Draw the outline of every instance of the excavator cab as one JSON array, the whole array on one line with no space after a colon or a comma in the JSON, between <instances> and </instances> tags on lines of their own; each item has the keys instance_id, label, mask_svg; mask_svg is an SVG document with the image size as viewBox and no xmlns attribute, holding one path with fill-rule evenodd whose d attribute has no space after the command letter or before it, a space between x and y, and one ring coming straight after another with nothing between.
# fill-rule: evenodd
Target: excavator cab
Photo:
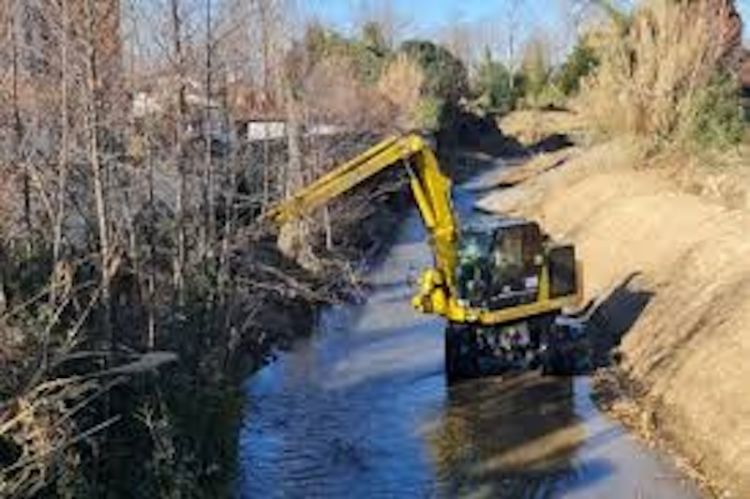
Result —
<instances>
[{"instance_id":1,"label":"excavator cab","mask_svg":"<svg viewBox=\"0 0 750 499\"><path fill-rule=\"evenodd\" d=\"M471 225L461 231L459 238L458 253L458 263L456 271L458 290L458 300L462 305L490 310L497 310L534 302L538 295L544 251L544 237L536 223L519 220L498 220L492 219L479 224Z\"/></svg>"},{"instance_id":2,"label":"excavator cab","mask_svg":"<svg viewBox=\"0 0 750 499\"><path fill-rule=\"evenodd\" d=\"M579 279L573 246L553 243L534 221L486 218L479 223L463 227L458 236L456 274L457 301L460 306L499 313L517 310L549 300L575 295L578 291ZM562 370L555 366L548 367L548 358L559 364L563 333L555 321L561 309L549 308L533 313L523 314L514 319L470 326L458 323L450 323L446 333L446 371L450 380L502 372L540 365L549 372Z\"/></svg>"}]
</instances>

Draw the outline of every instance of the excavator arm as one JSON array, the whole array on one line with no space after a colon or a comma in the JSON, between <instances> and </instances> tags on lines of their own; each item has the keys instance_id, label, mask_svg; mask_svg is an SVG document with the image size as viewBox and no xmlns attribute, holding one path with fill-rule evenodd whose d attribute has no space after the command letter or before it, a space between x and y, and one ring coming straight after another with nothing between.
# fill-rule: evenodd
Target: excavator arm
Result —
<instances>
[{"instance_id":1,"label":"excavator arm","mask_svg":"<svg viewBox=\"0 0 750 499\"><path fill-rule=\"evenodd\" d=\"M542 240L538 225L532 222L517 226L499 226L487 231L493 243L492 248L478 249L472 246L472 229L464 227L459 234L458 222L452 206L451 182L440 170L436 157L423 138L414 134L388 139L319 178L267 212L264 217L281 226L307 215L387 168L403 167L408 174L413 195L426 229L433 254L433 266L423 271L412 304L418 311L443 316L448 320L445 339L447 376L449 381L481 374L484 367L479 358L488 353L495 366L505 370L526 363L539 362L554 373L567 353L556 318L563 309L579 303L582 286L573 246L547 244ZM469 297L476 289L480 299ZM459 270L459 252L463 253ZM529 353L536 353L532 362ZM488 235L479 230L480 237Z\"/></svg>"},{"instance_id":2,"label":"excavator arm","mask_svg":"<svg viewBox=\"0 0 750 499\"><path fill-rule=\"evenodd\" d=\"M551 296L548 267L544 265L541 275L538 299L532 303L494 310L471 307L458 299L456 268L458 256L458 222L452 207L451 182L441 171L434 153L422 137L412 134L404 136L386 139L353 159L335 168L271 209L263 216L280 226L305 216L389 167L404 167L409 174L411 190L428 233L434 259L433 267L422 271L418 290L412 301L413 306L419 311L443 316L452 322L491 325L507 323L561 309L578 302L578 294L555 298Z\"/></svg>"},{"instance_id":3,"label":"excavator arm","mask_svg":"<svg viewBox=\"0 0 750 499\"><path fill-rule=\"evenodd\" d=\"M305 216L389 167L404 167L408 173L411 189L422 219L427 230L434 257L434 268L425 270L421 277L419 294L413 300L414 306L421 311L449 316L455 290L455 281L457 222L453 210L451 198L451 182L441 171L434 153L423 138L414 134L386 139L353 159L341 165L319 178L267 212L265 218L281 225Z\"/></svg>"}]
</instances>

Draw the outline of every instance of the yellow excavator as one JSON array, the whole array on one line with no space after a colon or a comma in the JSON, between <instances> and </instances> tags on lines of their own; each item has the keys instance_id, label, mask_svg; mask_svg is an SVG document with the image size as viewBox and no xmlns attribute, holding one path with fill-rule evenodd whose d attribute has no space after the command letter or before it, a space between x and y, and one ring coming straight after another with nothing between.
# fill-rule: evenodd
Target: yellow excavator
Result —
<instances>
[{"instance_id":1,"label":"yellow excavator","mask_svg":"<svg viewBox=\"0 0 750 499\"><path fill-rule=\"evenodd\" d=\"M439 315L447 319L445 346L445 368L449 382L465 378L538 366L549 372L564 372L575 363L561 345L564 341L555 320L564 310L580 303L581 273L573 246L554 244L532 221L495 218L460 226L452 201L451 181L440 169L436 156L426 140L416 133L384 140L365 152L325 174L268 211L263 217L281 226L307 215L387 168L402 167L408 173L412 194L427 232L434 259L433 266L422 271L412 304L420 312Z\"/></svg>"}]
</instances>

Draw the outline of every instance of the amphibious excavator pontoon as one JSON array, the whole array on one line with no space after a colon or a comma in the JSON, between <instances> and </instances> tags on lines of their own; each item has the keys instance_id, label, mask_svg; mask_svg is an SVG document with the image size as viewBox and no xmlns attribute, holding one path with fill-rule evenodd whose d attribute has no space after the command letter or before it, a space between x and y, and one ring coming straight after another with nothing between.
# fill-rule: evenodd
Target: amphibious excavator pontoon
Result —
<instances>
[{"instance_id":1,"label":"amphibious excavator pontoon","mask_svg":"<svg viewBox=\"0 0 750 499\"><path fill-rule=\"evenodd\" d=\"M581 273L573 245L554 244L533 221L496 218L461 226L453 207L450 179L441 171L435 155L425 139L416 133L384 140L360 155L328 172L267 212L265 218L281 225L304 216L387 168L402 167L408 172L413 197L426 229L433 256L433 266L422 271L412 304L420 312L443 316L447 321L445 336L445 361L448 381L538 366L549 372L565 371L572 364L563 347L564 336L556 325L556 319L564 309L575 306L580 302Z\"/></svg>"}]
</instances>

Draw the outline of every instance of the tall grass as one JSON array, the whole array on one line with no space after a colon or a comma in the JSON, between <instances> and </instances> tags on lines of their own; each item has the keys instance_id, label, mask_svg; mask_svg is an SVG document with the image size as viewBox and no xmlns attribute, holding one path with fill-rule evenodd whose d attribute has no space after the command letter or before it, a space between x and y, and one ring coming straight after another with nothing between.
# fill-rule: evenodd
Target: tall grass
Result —
<instances>
[{"instance_id":1,"label":"tall grass","mask_svg":"<svg viewBox=\"0 0 750 499\"><path fill-rule=\"evenodd\" d=\"M599 70L585 81L579 102L581 112L594 129L608 136L626 134L645 137L655 144L699 141L704 145L723 145L740 140L742 127L736 83L726 72L723 63L727 50L726 23L727 13L710 0L648 0L641 3L626 21L603 27L591 36L600 56Z\"/></svg>"}]
</instances>

